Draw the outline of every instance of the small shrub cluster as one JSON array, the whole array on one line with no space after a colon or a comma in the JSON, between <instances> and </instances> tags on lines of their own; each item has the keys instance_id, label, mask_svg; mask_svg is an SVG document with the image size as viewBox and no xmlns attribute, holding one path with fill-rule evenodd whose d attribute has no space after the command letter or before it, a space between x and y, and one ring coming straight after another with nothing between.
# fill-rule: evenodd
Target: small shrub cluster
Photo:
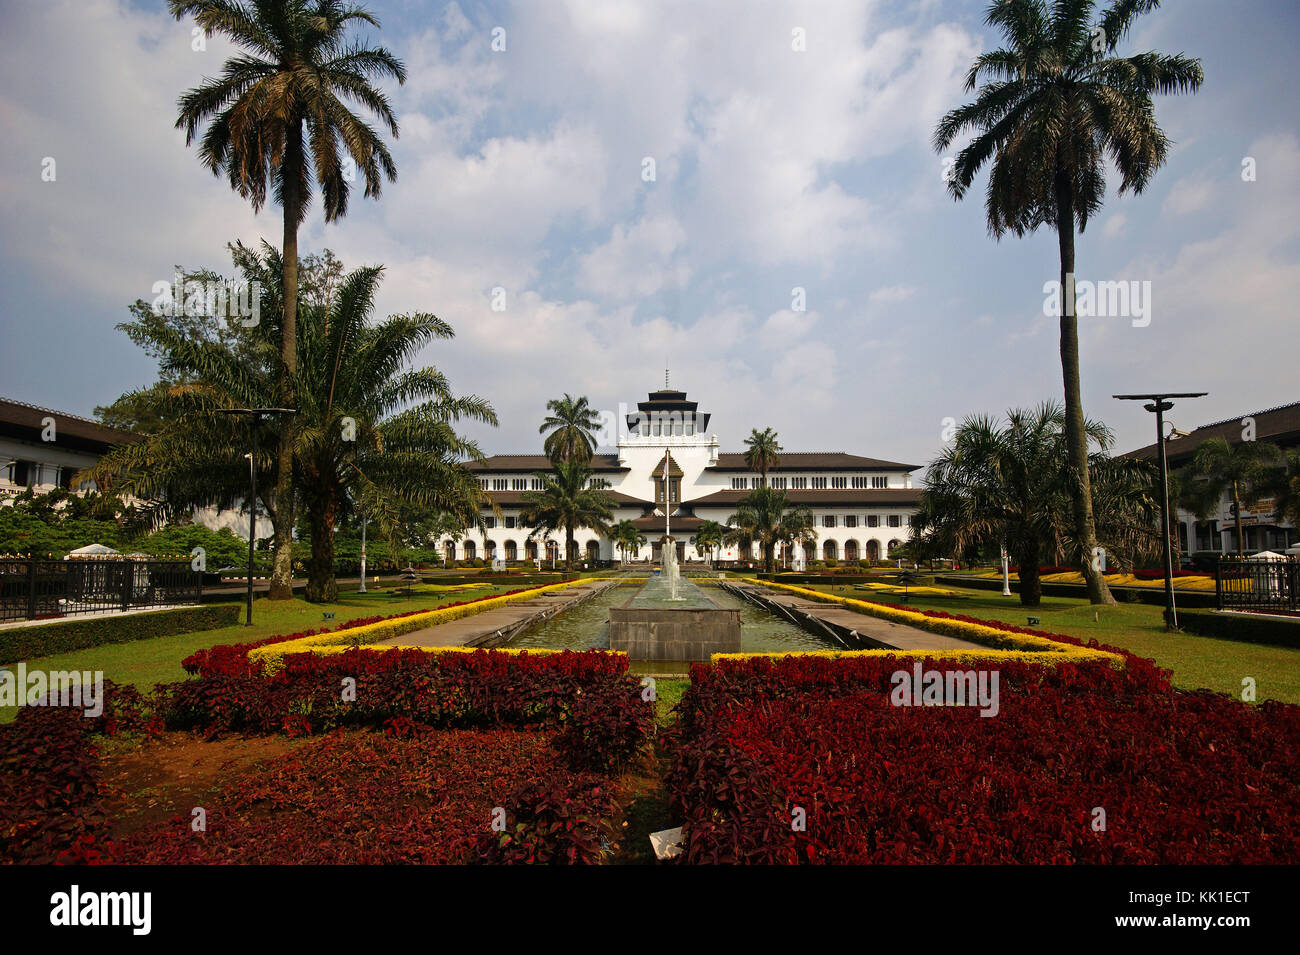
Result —
<instances>
[{"instance_id":1,"label":"small shrub cluster","mask_svg":"<svg viewBox=\"0 0 1300 955\"><path fill-rule=\"evenodd\" d=\"M104 861L106 820L100 801L101 790L97 767L98 752L87 732L87 721L80 712L63 708L23 707L13 722L0 727L0 862L12 864L94 863Z\"/></svg>"},{"instance_id":2,"label":"small shrub cluster","mask_svg":"<svg viewBox=\"0 0 1300 955\"><path fill-rule=\"evenodd\" d=\"M606 779L590 773L576 774L560 769L545 779L530 779L512 792L506 803L514 809L513 817L507 815L507 829L499 833L490 831L480 834L472 850L471 861L486 864L597 864L610 851L613 832L608 821L616 806L614 793Z\"/></svg>"}]
</instances>

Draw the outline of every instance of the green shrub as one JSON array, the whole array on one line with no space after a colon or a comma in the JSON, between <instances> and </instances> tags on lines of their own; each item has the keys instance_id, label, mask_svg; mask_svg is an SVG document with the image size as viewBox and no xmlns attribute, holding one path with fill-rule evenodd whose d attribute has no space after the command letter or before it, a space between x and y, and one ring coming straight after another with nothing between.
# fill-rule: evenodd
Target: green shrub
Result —
<instances>
[{"instance_id":1,"label":"green shrub","mask_svg":"<svg viewBox=\"0 0 1300 955\"><path fill-rule=\"evenodd\" d=\"M0 631L0 665L98 646L220 628L238 623L240 604L214 604L180 609L124 615L110 615L52 622Z\"/></svg>"},{"instance_id":2,"label":"green shrub","mask_svg":"<svg viewBox=\"0 0 1300 955\"><path fill-rule=\"evenodd\" d=\"M1179 609L1178 614L1178 623L1183 630L1198 635L1238 641L1300 648L1300 618L1271 617L1250 613L1225 613L1216 611Z\"/></svg>"}]
</instances>

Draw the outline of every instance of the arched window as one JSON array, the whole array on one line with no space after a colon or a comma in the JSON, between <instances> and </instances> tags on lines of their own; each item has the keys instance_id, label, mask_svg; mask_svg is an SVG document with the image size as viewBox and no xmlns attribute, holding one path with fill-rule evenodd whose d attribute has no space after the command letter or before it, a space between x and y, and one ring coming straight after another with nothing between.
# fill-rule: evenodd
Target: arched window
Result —
<instances>
[{"instance_id":1,"label":"arched window","mask_svg":"<svg viewBox=\"0 0 1300 955\"><path fill-rule=\"evenodd\" d=\"M832 560L837 559L838 553L838 543L832 540L826 540L823 545L823 558L827 560Z\"/></svg>"},{"instance_id":2,"label":"arched window","mask_svg":"<svg viewBox=\"0 0 1300 955\"><path fill-rule=\"evenodd\" d=\"M516 542L512 540L507 540L504 546L505 560L509 562L514 562L518 560L517 551L517 546Z\"/></svg>"},{"instance_id":3,"label":"arched window","mask_svg":"<svg viewBox=\"0 0 1300 955\"><path fill-rule=\"evenodd\" d=\"M854 540L845 541L844 552L845 561L857 561L859 552L858 542Z\"/></svg>"},{"instance_id":4,"label":"arched window","mask_svg":"<svg viewBox=\"0 0 1300 955\"><path fill-rule=\"evenodd\" d=\"M470 540L464 542L464 551L466 560L474 560L477 555L477 550L475 542Z\"/></svg>"}]
</instances>

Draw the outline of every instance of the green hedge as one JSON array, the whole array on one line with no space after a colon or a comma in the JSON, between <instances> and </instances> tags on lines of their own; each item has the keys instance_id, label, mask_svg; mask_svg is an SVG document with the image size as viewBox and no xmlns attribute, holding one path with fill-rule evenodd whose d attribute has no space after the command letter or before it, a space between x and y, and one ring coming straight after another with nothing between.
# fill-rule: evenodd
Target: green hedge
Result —
<instances>
[{"instance_id":1,"label":"green hedge","mask_svg":"<svg viewBox=\"0 0 1300 955\"><path fill-rule=\"evenodd\" d=\"M1226 613L1202 610L1178 610L1178 623L1183 630L1198 635L1254 643L1300 648L1300 618L1267 617L1259 614L1243 613Z\"/></svg>"},{"instance_id":2,"label":"green hedge","mask_svg":"<svg viewBox=\"0 0 1300 955\"><path fill-rule=\"evenodd\" d=\"M123 615L92 617L41 624L0 631L0 665L98 646L213 629L235 625L239 620L240 604L212 604L181 609Z\"/></svg>"}]
</instances>

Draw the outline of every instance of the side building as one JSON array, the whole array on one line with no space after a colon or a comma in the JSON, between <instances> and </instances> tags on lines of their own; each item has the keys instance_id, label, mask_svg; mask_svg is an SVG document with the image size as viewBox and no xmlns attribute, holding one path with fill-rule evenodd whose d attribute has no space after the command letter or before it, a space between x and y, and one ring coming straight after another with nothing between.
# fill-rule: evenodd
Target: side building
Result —
<instances>
[{"instance_id":1,"label":"side building","mask_svg":"<svg viewBox=\"0 0 1300 955\"><path fill-rule=\"evenodd\" d=\"M614 521L631 520L646 536L649 546L626 556L630 560L658 560L667 525L682 561L706 559L708 552L695 546L694 534L705 520L725 524L742 498L762 480L745 462L743 453L721 451L716 434L709 432L710 417L681 391L665 389L651 393L628 418L615 452L596 454L591 465L595 477L607 481L615 504ZM781 452L779 464L768 471L768 484L785 492L791 503L808 507L816 517L817 541L805 543L801 554L778 554L778 559L795 565L816 560L884 560L908 538L921 491L913 487L911 475L919 466L841 452ZM562 560L563 534L537 539L522 519L526 492L541 490L539 473L551 469L545 454L493 455L483 463L469 464L502 517L484 511L487 530L469 529L458 538L444 537L438 544L448 560L501 559L507 562ZM621 559L610 539L586 527L576 532L577 559L595 562ZM759 558L758 545L746 556L734 545L722 548L715 557L729 561Z\"/></svg>"},{"instance_id":2,"label":"side building","mask_svg":"<svg viewBox=\"0 0 1300 955\"><path fill-rule=\"evenodd\" d=\"M1253 553L1266 550L1280 552L1295 544L1300 537L1296 527L1290 521L1278 519L1275 499L1262 499L1252 507L1243 507L1241 515L1243 542L1235 542L1235 521L1231 496L1225 493L1216 510L1203 521L1190 511L1180 507L1175 510L1180 553L1191 558L1211 558L1231 552ZM1222 438L1233 446L1245 442L1252 424L1254 440L1271 443L1286 451L1300 446L1300 401L1290 404L1239 416L1198 427L1186 435L1165 440L1166 456L1171 472L1189 465L1198 447L1210 438ZM1152 444L1130 452L1125 456L1155 460L1159 452L1158 445Z\"/></svg>"},{"instance_id":3,"label":"side building","mask_svg":"<svg viewBox=\"0 0 1300 955\"><path fill-rule=\"evenodd\" d=\"M0 397L0 503L7 503L29 488L41 494L57 487L74 489L76 473L92 465L114 446L139 440L136 435L108 427L89 419ZM93 489L93 485L80 485L76 490L84 491Z\"/></svg>"}]
</instances>

